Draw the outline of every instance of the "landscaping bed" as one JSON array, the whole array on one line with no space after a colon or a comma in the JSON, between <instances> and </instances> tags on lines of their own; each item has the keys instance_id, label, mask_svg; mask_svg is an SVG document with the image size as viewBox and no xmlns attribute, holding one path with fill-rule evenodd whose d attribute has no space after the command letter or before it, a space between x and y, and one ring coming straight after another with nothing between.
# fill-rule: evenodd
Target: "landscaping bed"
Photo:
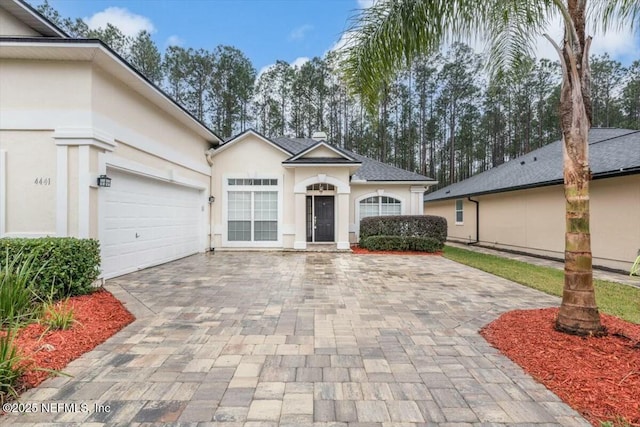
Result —
<instances>
[{"instance_id":1,"label":"landscaping bed","mask_svg":"<svg viewBox=\"0 0 640 427\"><path fill-rule=\"evenodd\" d=\"M357 245L352 245L351 248L352 252L356 254L377 254L400 255L442 255L442 251L435 252L413 251L406 251L384 250L371 250L360 247Z\"/></svg>"},{"instance_id":2,"label":"landscaping bed","mask_svg":"<svg viewBox=\"0 0 640 427\"><path fill-rule=\"evenodd\" d=\"M101 343L132 322L134 318L114 296L105 290L101 289L90 294L70 298L64 303L66 308L73 308L74 321L71 329L63 330L47 330L46 326L40 323L32 323L20 329L14 341L22 356L25 357L26 371L19 380L15 391L21 392L38 385L52 374L45 370L62 370L71 361L94 348Z\"/></svg>"},{"instance_id":3,"label":"landscaping bed","mask_svg":"<svg viewBox=\"0 0 640 427\"><path fill-rule=\"evenodd\" d=\"M585 338L558 332L554 328L558 308L533 310L518 310L506 313L480 331L487 341L520 366L528 373L580 413L596 427L605 422L620 426L640 426L640 326L605 314L601 314L602 323L608 329L608 335L600 338L590 337Z\"/></svg>"}]
</instances>

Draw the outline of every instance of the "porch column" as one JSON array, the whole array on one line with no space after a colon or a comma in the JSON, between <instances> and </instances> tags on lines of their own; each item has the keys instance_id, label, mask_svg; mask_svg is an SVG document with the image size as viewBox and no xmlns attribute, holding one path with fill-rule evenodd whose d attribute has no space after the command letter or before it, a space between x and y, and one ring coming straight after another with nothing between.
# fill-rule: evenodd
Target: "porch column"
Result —
<instances>
[{"instance_id":1,"label":"porch column","mask_svg":"<svg viewBox=\"0 0 640 427\"><path fill-rule=\"evenodd\" d=\"M306 193L294 193L294 208L295 228L294 249L299 250L303 250L307 248L306 235Z\"/></svg>"},{"instance_id":2,"label":"porch column","mask_svg":"<svg viewBox=\"0 0 640 427\"><path fill-rule=\"evenodd\" d=\"M349 238L349 210L350 194L346 193L337 193L337 210L338 214L336 243L337 241L337 249L350 249Z\"/></svg>"},{"instance_id":3,"label":"porch column","mask_svg":"<svg viewBox=\"0 0 640 427\"><path fill-rule=\"evenodd\" d=\"M410 189L411 193L410 210L410 215L423 215L424 211L424 192L426 191L426 187L422 186L412 186Z\"/></svg>"}]
</instances>

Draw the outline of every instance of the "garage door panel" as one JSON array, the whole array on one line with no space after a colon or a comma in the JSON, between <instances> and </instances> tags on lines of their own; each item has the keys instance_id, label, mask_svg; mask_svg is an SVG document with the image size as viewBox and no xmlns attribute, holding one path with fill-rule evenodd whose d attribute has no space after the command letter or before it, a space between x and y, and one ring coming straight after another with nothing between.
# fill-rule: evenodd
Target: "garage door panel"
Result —
<instances>
[{"instance_id":1,"label":"garage door panel","mask_svg":"<svg viewBox=\"0 0 640 427\"><path fill-rule=\"evenodd\" d=\"M102 265L104 277L113 277L153 265L162 263L201 251L200 238L202 231L203 214L202 209L203 197L202 192L198 190L144 177L109 169L108 173L112 178L112 187L104 189L101 244L103 261Z\"/></svg>"}]
</instances>

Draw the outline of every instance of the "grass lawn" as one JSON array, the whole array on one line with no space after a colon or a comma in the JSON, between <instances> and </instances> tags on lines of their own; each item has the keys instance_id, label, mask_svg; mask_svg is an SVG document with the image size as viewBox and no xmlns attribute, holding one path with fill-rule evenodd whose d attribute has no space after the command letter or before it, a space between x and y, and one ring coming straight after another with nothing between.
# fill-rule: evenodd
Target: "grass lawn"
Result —
<instances>
[{"instance_id":1,"label":"grass lawn","mask_svg":"<svg viewBox=\"0 0 640 427\"><path fill-rule=\"evenodd\" d=\"M563 271L552 268L533 265L523 262L486 254L479 253L449 246L445 246L443 257L476 268L544 292L552 295L561 296L564 283ZM597 304L601 312L616 316L633 323L640 324L640 289L630 286L602 280L594 280Z\"/></svg>"}]
</instances>

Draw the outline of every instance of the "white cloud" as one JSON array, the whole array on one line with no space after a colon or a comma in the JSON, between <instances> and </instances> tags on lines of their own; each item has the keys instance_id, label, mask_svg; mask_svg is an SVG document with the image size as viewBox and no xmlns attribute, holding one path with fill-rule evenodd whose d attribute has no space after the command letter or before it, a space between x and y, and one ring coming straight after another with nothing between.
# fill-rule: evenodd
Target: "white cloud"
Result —
<instances>
[{"instance_id":1,"label":"white cloud","mask_svg":"<svg viewBox=\"0 0 640 427\"><path fill-rule=\"evenodd\" d=\"M310 61L310 57L298 57L293 61L289 63L291 67L300 67L305 64L305 63ZM270 64L263 67L259 70L257 76L258 78L263 74L268 71L275 66L275 62L274 64Z\"/></svg>"},{"instance_id":2,"label":"white cloud","mask_svg":"<svg viewBox=\"0 0 640 427\"><path fill-rule=\"evenodd\" d=\"M91 29L105 28L109 22L119 28L126 36L134 36L144 29L150 33L154 33L156 29L150 19L144 16L133 13L124 8L116 7L110 7L102 11L96 13L90 17L85 17L84 20Z\"/></svg>"},{"instance_id":3,"label":"white cloud","mask_svg":"<svg viewBox=\"0 0 640 427\"><path fill-rule=\"evenodd\" d=\"M167 38L166 43L165 41L166 46L178 46L180 47L184 45L185 41L180 37L176 35L171 35L171 36Z\"/></svg>"},{"instance_id":4,"label":"white cloud","mask_svg":"<svg viewBox=\"0 0 640 427\"><path fill-rule=\"evenodd\" d=\"M620 60L623 62L628 59L640 57L640 42L633 32L630 28L608 30L605 34L602 30L595 32L587 28L587 34L592 35L593 37L590 53L594 55L600 55L606 52L612 58ZM558 54L549 41L545 38L541 36L536 39L535 51L537 58L547 58L553 60L559 60ZM550 22L546 32L560 45L563 38L563 23L559 17Z\"/></svg>"},{"instance_id":5,"label":"white cloud","mask_svg":"<svg viewBox=\"0 0 640 427\"><path fill-rule=\"evenodd\" d=\"M357 0L357 1L359 8L364 9L371 7L374 4L376 0Z\"/></svg>"},{"instance_id":6,"label":"white cloud","mask_svg":"<svg viewBox=\"0 0 640 427\"><path fill-rule=\"evenodd\" d=\"M300 67L311 60L307 57L299 57L289 64L293 67Z\"/></svg>"},{"instance_id":7,"label":"white cloud","mask_svg":"<svg viewBox=\"0 0 640 427\"><path fill-rule=\"evenodd\" d=\"M333 51L339 51L346 47L348 45L350 37L351 37L352 33L348 32L348 31L343 33L340 37L325 53Z\"/></svg>"},{"instance_id":8,"label":"white cloud","mask_svg":"<svg viewBox=\"0 0 640 427\"><path fill-rule=\"evenodd\" d=\"M293 41L297 41L302 40L304 39L307 33L313 29L313 25L305 24L292 30L290 34L289 35L289 39Z\"/></svg>"}]
</instances>

